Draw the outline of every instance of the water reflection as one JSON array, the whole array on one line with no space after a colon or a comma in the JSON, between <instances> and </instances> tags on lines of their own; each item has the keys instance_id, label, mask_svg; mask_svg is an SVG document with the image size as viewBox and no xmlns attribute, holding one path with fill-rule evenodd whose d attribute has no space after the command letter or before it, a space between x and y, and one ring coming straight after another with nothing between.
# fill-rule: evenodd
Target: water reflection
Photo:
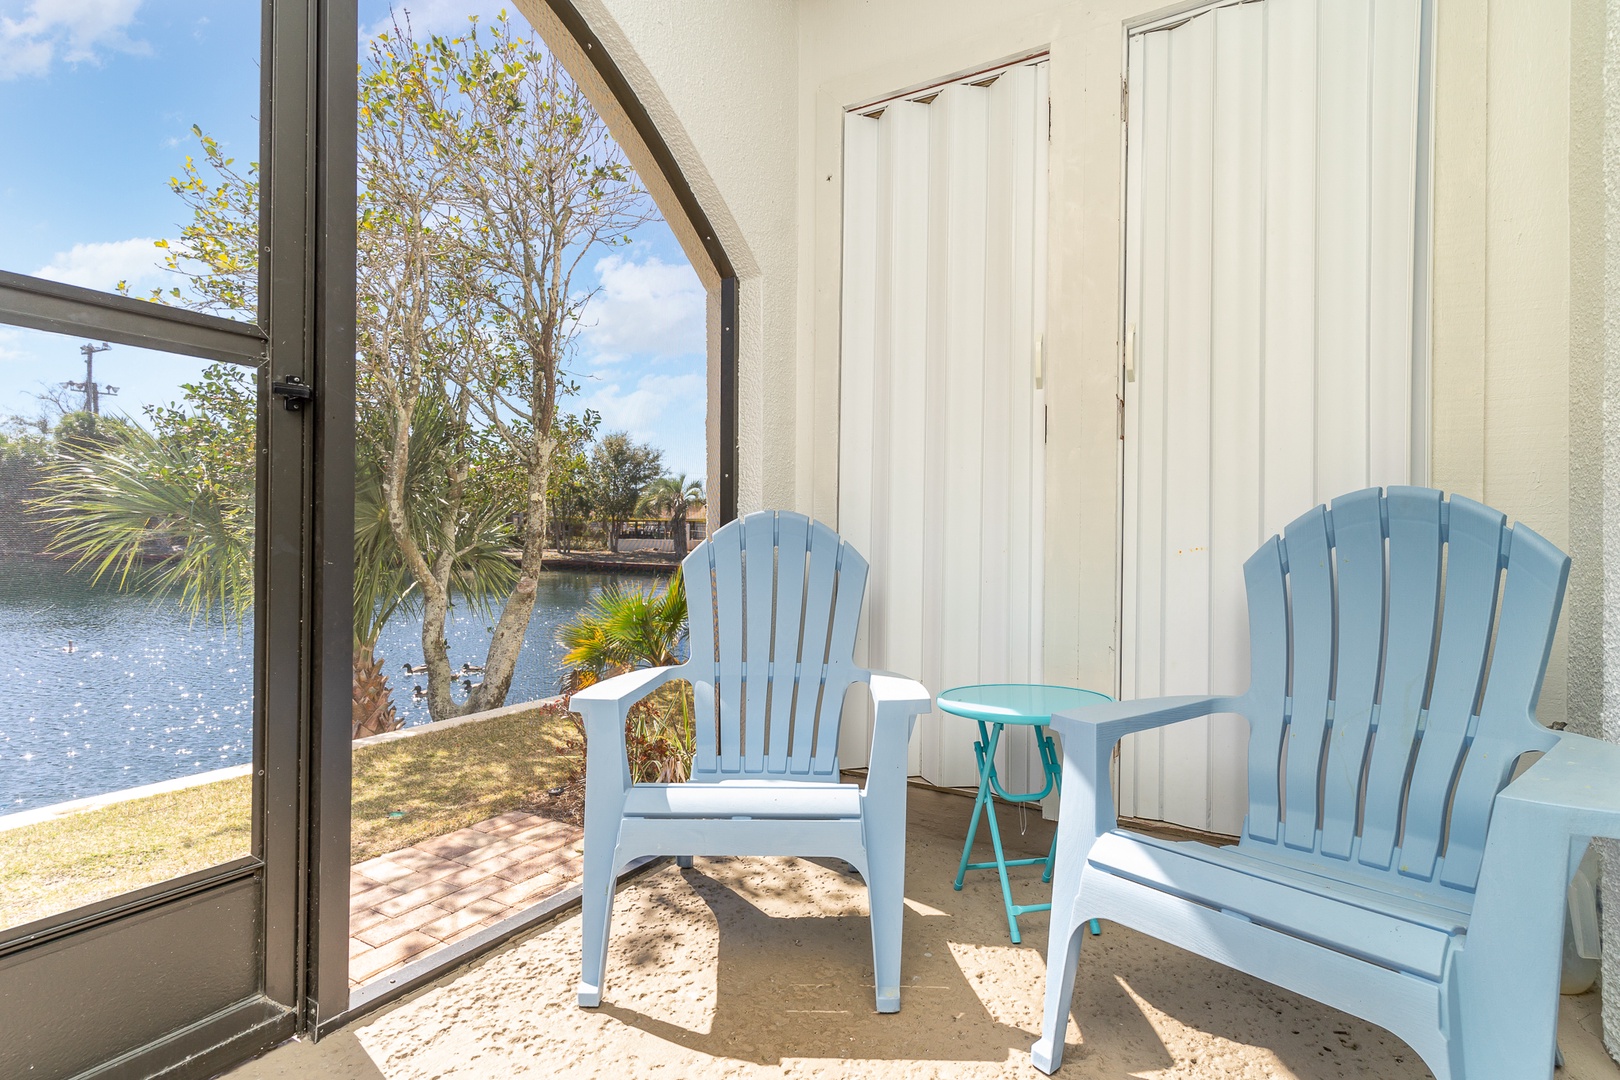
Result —
<instances>
[{"instance_id":1,"label":"water reflection","mask_svg":"<svg viewBox=\"0 0 1620 1080\"><path fill-rule=\"evenodd\" d=\"M0 559L0 782L0 814L250 762L252 749L252 627L222 629L217 623L193 622L164 602L89 585L88 575L68 573L61 563L38 559ZM539 599L507 701L516 702L554 694L559 676L556 631L612 579L610 575L550 571L541 576ZM412 701L412 684L426 685L426 676L406 676L401 666L421 663L420 623L401 614L385 628L377 650L386 663L400 717L409 725L430 720L425 701ZM459 606L448 631L453 666L482 663L492 621Z\"/></svg>"}]
</instances>

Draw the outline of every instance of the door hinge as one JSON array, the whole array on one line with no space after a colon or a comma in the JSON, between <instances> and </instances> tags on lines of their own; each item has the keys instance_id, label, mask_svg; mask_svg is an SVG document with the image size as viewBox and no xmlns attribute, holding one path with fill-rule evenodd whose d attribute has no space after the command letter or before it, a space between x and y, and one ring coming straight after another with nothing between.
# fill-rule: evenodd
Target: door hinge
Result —
<instances>
[{"instance_id":1,"label":"door hinge","mask_svg":"<svg viewBox=\"0 0 1620 1080\"><path fill-rule=\"evenodd\" d=\"M1122 442L1125 437L1125 403L1122 396L1116 394L1117 410L1117 427L1118 437Z\"/></svg>"},{"instance_id":2,"label":"door hinge","mask_svg":"<svg viewBox=\"0 0 1620 1080\"><path fill-rule=\"evenodd\" d=\"M291 375L272 384L272 393L282 398L286 411L299 411L305 403L314 400L314 388L304 383L298 375Z\"/></svg>"},{"instance_id":3,"label":"door hinge","mask_svg":"<svg viewBox=\"0 0 1620 1080\"><path fill-rule=\"evenodd\" d=\"M1127 78L1122 77L1120 91L1120 104L1121 120L1122 124L1128 122L1129 103L1128 82Z\"/></svg>"}]
</instances>

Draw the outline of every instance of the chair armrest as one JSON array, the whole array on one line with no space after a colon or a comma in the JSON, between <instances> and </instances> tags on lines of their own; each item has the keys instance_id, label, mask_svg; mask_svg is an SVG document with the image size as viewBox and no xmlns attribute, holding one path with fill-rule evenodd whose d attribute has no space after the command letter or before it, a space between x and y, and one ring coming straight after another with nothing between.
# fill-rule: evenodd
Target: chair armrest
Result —
<instances>
[{"instance_id":1,"label":"chair armrest","mask_svg":"<svg viewBox=\"0 0 1620 1080\"><path fill-rule=\"evenodd\" d=\"M903 788L906 781L909 738L916 716L932 708L932 696L919 682L901 675L887 672L870 672L867 682L874 706L868 773L868 792L875 780L879 785L896 784Z\"/></svg>"},{"instance_id":2,"label":"chair armrest","mask_svg":"<svg viewBox=\"0 0 1620 1080\"><path fill-rule=\"evenodd\" d=\"M589 817L592 790L621 793L628 790L631 784L625 741L625 722L631 707L661 685L685 673L684 665L634 670L592 685L572 695L568 705L583 718L586 739L587 812Z\"/></svg>"},{"instance_id":3,"label":"chair armrest","mask_svg":"<svg viewBox=\"0 0 1620 1080\"><path fill-rule=\"evenodd\" d=\"M622 724L631 706L682 672L681 666L636 669L594 684L573 694L569 705L586 719L588 737L592 734L593 720L597 723L613 719Z\"/></svg>"},{"instance_id":4,"label":"chair armrest","mask_svg":"<svg viewBox=\"0 0 1620 1080\"><path fill-rule=\"evenodd\" d=\"M1100 744L1111 744L1127 734L1215 713L1239 711L1238 699L1208 696L1181 696L1132 700L1094 705L1052 715L1052 726L1067 739L1094 738Z\"/></svg>"},{"instance_id":5,"label":"chair armrest","mask_svg":"<svg viewBox=\"0 0 1620 1080\"><path fill-rule=\"evenodd\" d=\"M1620 837L1620 745L1564 731L1555 746L1497 795L1497 813L1504 801L1522 805L1544 820L1551 814L1564 834L1571 837Z\"/></svg>"},{"instance_id":6,"label":"chair armrest","mask_svg":"<svg viewBox=\"0 0 1620 1080\"><path fill-rule=\"evenodd\" d=\"M1116 826L1116 821L1109 764L1113 747L1124 735L1214 713L1240 711L1240 699L1208 696L1181 696L1098 704L1052 715L1051 725L1063 738L1063 791L1060 809L1059 849L1077 850L1081 860L1096 839Z\"/></svg>"},{"instance_id":7,"label":"chair armrest","mask_svg":"<svg viewBox=\"0 0 1620 1080\"><path fill-rule=\"evenodd\" d=\"M1592 836L1620 837L1620 746L1565 732L1551 750L1497 795L1491 813L1466 940L1459 960L1456 979L1462 1007L1472 1026L1466 1063L1470 1070L1499 1065L1503 1076L1546 1074L1546 1046L1524 1045L1522 1017L1527 1008L1552 1010L1557 999L1559 958L1569 878Z\"/></svg>"},{"instance_id":8,"label":"chair armrest","mask_svg":"<svg viewBox=\"0 0 1620 1080\"><path fill-rule=\"evenodd\" d=\"M895 673L874 671L870 673L868 687L877 713L881 715L913 715L930 710L932 706L932 697L925 687L915 680Z\"/></svg>"}]
</instances>

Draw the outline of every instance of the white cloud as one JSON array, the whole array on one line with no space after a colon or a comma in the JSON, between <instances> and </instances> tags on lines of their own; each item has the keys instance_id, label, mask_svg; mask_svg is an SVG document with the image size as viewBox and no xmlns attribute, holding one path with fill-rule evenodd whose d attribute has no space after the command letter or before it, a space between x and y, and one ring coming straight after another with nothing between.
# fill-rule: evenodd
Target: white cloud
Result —
<instances>
[{"instance_id":1,"label":"white cloud","mask_svg":"<svg viewBox=\"0 0 1620 1080\"><path fill-rule=\"evenodd\" d=\"M119 241L77 244L67 251L57 253L48 265L35 271L35 276L53 281L107 291L111 291L120 280L126 280L137 295L153 286L162 285L165 276L160 264L160 255L153 238L132 238Z\"/></svg>"},{"instance_id":2,"label":"white cloud","mask_svg":"<svg viewBox=\"0 0 1620 1080\"><path fill-rule=\"evenodd\" d=\"M0 80L47 74L56 60L72 64L84 62L100 63L103 51L143 54L150 53L149 43L132 38L127 31L135 19L142 0L30 0L25 7L13 0L0 0ZM8 8L20 17L5 13Z\"/></svg>"},{"instance_id":3,"label":"white cloud","mask_svg":"<svg viewBox=\"0 0 1620 1080\"><path fill-rule=\"evenodd\" d=\"M582 338L596 366L613 364L632 354L652 358L701 355L705 352L705 295L701 283L688 264L666 264L654 255L641 262L629 261L617 254L601 258L594 267L600 286L582 314Z\"/></svg>"},{"instance_id":4,"label":"white cloud","mask_svg":"<svg viewBox=\"0 0 1620 1080\"><path fill-rule=\"evenodd\" d=\"M634 387L627 391L618 382L606 385L584 398L584 405L601 413L603 431L626 430L635 438L663 445L666 440L659 437L663 426L660 422L669 414L670 425L686 427L695 420L700 430L706 411L706 386L703 374L690 373L678 375L651 374L641 377Z\"/></svg>"}]
</instances>

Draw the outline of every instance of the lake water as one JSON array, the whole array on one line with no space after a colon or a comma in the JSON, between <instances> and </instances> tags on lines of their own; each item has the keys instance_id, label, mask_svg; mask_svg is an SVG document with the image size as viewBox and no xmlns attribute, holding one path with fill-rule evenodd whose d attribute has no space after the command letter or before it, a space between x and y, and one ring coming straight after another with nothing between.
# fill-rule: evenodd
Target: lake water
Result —
<instances>
[{"instance_id":1,"label":"lake water","mask_svg":"<svg viewBox=\"0 0 1620 1080\"><path fill-rule=\"evenodd\" d=\"M249 762L252 748L252 633L185 618L172 604L89 585L88 578L43 560L0 559L0 814ZM556 630L583 609L613 576L572 572L542 573L537 604L507 701L514 703L555 694L560 675ZM412 686L427 679L404 674L401 666L422 663L420 621L398 614L384 630L377 647L391 679L396 707L407 726L430 721L426 703L412 700ZM493 620L460 605L447 632L452 666L482 663Z\"/></svg>"}]
</instances>

